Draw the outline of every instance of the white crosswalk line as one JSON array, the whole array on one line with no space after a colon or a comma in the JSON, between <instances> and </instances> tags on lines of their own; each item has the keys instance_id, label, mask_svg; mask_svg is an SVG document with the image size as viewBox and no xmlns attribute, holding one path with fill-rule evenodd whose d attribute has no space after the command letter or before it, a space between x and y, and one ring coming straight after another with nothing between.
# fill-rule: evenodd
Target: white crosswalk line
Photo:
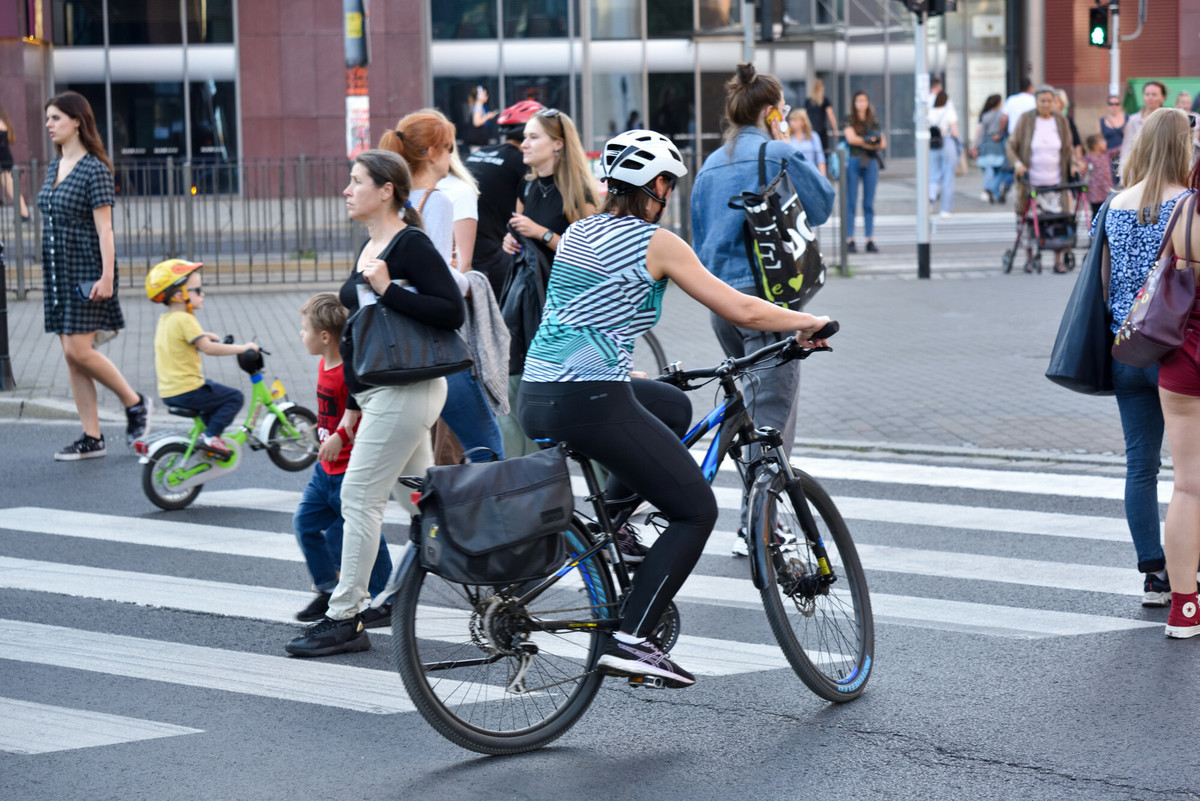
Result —
<instances>
[{"instance_id":1,"label":"white crosswalk line","mask_svg":"<svg viewBox=\"0 0 1200 801\"><path fill-rule=\"evenodd\" d=\"M876 620L947 630L968 630L995 636L1029 638L1090 634L1147 627L1161 627L1161 623L1102 616L934 599L871 593L871 605ZM738 579L692 574L677 596L677 600L750 608L761 607L760 595L748 579Z\"/></svg>"},{"instance_id":2,"label":"white crosswalk line","mask_svg":"<svg viewBox=\"0 0 1200 801\"><path fill-rule=\"evenodd\" d=\"M0 557L0 588L34 591L280 622L293 622L292 615L310 595L301 592L73 565ZM1034 610L996 605L872 595L873 605L878 611L882 599L893 605L878 616L882 618L939 628L959 629L969 620L988 620L990 625L979 629L995 636L1030 636L1025 614ZM750 608L760 607L759 595L748 580L692 574L677 597L682 601ZM1051 623L1041 623L1032 630L1043 636L1095 633L1157 624L1120 618L1055 612L1037 612L1038 616ZM947 610L960 610L966 617L958 618L958 613ZM910 622L908 609L916 610Z\"/></svg>"},{"instance_id":3,"label":"white crosswalk line","mask_svg":"<svg viewBox=\"0 0 1200 801\"><path fill-rule=\"evenodd\" d=\"M316 661L271 656L9 620L0 620L0 655L6 659L285 700L378 714L403 713L414 710L397 675L391 672Z\"/></svg>"},{"instance_id":4,"label":"white crosswalk line","mask_svg":"<svg viewBox=\"0 0 1200 801\"><path fill-rule=\"evenodd\" d=\"M198 733L203 730L152 721L91 711L74 709L0 697L0 751L28 755L108 745Z\"/></svg>"},{"instance_id":5,"label":"white crosswalk line","mask_svg":"<svg viewBox=\"0 0 1200 801\"><path fill-rule=\"evenodd\" d=\"M253 488L227 490L206 490L198 496L192 505L198 507L248 509L285 513L290 515L295 512L303 493L299 491ZM410 519L408 512L404 510L398 502L392 500L387 503L384 514L384 522L407 526Z\"/></svg>"}]
</instances>

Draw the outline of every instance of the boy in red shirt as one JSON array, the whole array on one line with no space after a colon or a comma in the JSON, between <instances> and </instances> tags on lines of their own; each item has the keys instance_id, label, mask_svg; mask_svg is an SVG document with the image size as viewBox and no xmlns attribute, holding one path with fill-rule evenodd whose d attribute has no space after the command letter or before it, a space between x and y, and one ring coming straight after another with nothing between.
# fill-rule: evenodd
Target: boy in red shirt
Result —
<instances>
[{"instance_id":1,"label":"boy in red shirt","mask_svg":"<svg viewBox=\"0 0 1200 801\"><path fill-rule=\"evenodd\" d=\"M295 617L302 622L317 622L325 615L332 590L337 586L342 544L341 485L348 462L359 417L357 409L347 409L349 393L343 377L342 361L338 346L347 313L335 294L326 292L313 296L301 308L301 338L309 353L320 357L317 387L318 438L321 442L319 459L293 518L293 527L318 596ZM379 550L367 587L373 598L383 591L390 576L392 564L385 540L381 537ZM379 628L390 624L390 604L364 610L362 618L365 628ZM360 650L367 650L371 645L364 633Z\"/></svg>"}]
</instances>

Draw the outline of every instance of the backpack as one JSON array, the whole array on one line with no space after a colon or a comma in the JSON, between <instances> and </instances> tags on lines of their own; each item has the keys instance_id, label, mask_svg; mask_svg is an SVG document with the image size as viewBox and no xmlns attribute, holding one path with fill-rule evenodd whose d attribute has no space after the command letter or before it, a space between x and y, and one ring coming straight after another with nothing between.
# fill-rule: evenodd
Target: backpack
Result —
<instances>
[{"instance_id":1,"label":"backpack","mask_svg":"<svg viewBox=\"0 0 1200 801\"><path fill-rule=\"evenodd\" d=\"M942 131L939 126L931 125L929 128L930 136L929 147L933 150L942 149L944 144Z\"/></svg>"},{"instance_id":2,"label":"backpack","mask_svg":"<svg viewBox=\"0 0 1200 801\"><path fill-rule=\"evenodd\" d=\"M744 211L743 233L747 255L754 278L757 296L775 304L796 311L802 310L810 298L825 284L825 267L817 245L815 233L809 225L802 205L786 171L787 159L780 159L780 172L768 183L767 178L766 151L768 143L763 143L759 151L759 187L757 191L745 191L729 200L728 207Z\"/></svg>"}]
</instances>

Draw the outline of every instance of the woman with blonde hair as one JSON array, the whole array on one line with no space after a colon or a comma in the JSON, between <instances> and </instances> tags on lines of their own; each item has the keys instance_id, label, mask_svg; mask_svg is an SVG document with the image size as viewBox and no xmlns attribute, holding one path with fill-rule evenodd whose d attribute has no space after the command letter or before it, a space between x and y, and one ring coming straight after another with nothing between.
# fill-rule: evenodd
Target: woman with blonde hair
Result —
<instances>
[{"instance_id":1,"label":"woman with blonde hair","mask_svg":"<svg viewBox=\"0 0 1200 801\"><path fill-rule=\"evenodd\" d=\"M1123 151L1122 176L1126 189L1112 198L1104 222L1110 269L1108 300L1112 314L1111 329L1116 333L1152 267L1167 222L1186 190L1190 153L1190 141L1187 115L1177 110L1159 109L1149 117L1140 135ZM1114 360L1112 366L1113 382L1126 446L1125 515L1136 552L1138 571L1143 574L1143 607L1163 607L1170 603L1167 569L1160 537L1157 480L1164 427L1163 411L1159 399L1159 366L1136 368ZM1171 443L1179 477L1179 455Z\"/></svg>"},{"instance_id":2,"label":"woman with blonde hair","mask_svg":"<svg viewBox=\"0 0 1200 801\"><path fill-rule=\"evenodd\" d=\"M814 131L809 117L806 111L802 109L795 109L790 112L787 121L791 143L797 148L806 159L816 167L822 176L827 176L825 152L821 136Z\"/></svg>"},{"instance_id":3,"label":"woman with blonde hair","mask_svg":"<svg viewBox=\"0 0 1200 801\"><path fill-rule=\"evenodd\" d=\"M422 216L424 230L444 260L462 296L469 297L473 291L490 292L485 276L480 286L455 267L455 211L452 196L436 187L449 173L454 148L455 128L440 112L421 111L406 116L399 121L395 130L386 132L380 140L380 149L392 151L403 157L412 172L412 192L408 199ZM441 416L472 460L486 461L492 457L484 449L492 450L501 459L504 455L503 440L493 412L474 368L447 376L447 397Z\"/></svg>"},{"instance_id":4,"label":"woman with blonde hair","mask_svg":"<svg viewBox=\"0 0 1200 801\"><path fill-rule=\"evenodd\" d=\"M826 148L832 148L838 129L836 117L831 104L825 93L825 88L823 80L815 77L809 97L805 99L804 110L808 117L813 131Z\"/></svg>"},{"instance_id":5,"label":"woman with blonde hair","mask_svg":"<svg viewBox=\"0 0 1200 801\"><path fill-rule=\"evenodd\" d=\"M529 169L525 185L509 224L502 247L506 253L515 256L522 251L522 245L513 232L532 242L536 250L514 260L510 280L518 280L521 270L537 269L541 271L540 285L545 287L555 252L568 225L595 213L597 205L596 181L589 168L576 127L568 115L554 108L540 110L526 122L521 149L523 162ZM525 355L535 330L524 330L513 335L510 349L509 392L510 407L514 408L524 368ZM517 456L532 452L536 447L524 434L512 414L500 420L507 456Z\"/></svg>"}]
</instances>

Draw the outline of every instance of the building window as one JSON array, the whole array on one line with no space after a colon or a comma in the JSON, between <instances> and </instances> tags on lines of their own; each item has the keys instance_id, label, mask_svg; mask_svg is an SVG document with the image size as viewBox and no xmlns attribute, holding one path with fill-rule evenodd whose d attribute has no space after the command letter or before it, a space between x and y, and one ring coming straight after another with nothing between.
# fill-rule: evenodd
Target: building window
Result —
<instances>
[{"instance_id":1,"label":"building window","mask_svg":"<svg viewBox=\"0 0 1200 801\"><path fill-rule=\"evenodd\" d=\"M592 0L592 29L591 34L593 39L641 39L641 9L639 0Z\"/></svg>"},{"instance_id":2,"label":"building window","mask_svg":"<svg viewBox=\"0 0 1200 801\"><path fill-rule=\"evenodd\" d=\"M564 38L568 37L568 0L504 0L503 6L504 24L504 37L509 38L530 38L549 37Z\"/></svg>"},{"instance_id":3,"label":"building window","mask_svg":"<svg viewBox=\"0 0 1200 801\"><path fill-rule=\"evenodd\" d=\"M549 108L557 108L565 112L571 112L570 100L569 77L564 75L534 76L505 76L506 97L509 105L525 100L534 100ZM573 114L572 119L578 123Z\"/></svg>"},{"instance_id":4,"label":"building window","mask_svg":"<svg viewBox=\"0 0 1200 801\"><path fill-rule=\"evenodd\" d=\"M159 45L182 44L182 31L179 0L108 0L109 44L114 46L123 45Z\"/></svg>"},{"instance_id":5,"label":"building window","mask_svg":"<svg viewBox=\"0 0 1200 801\"><path fill-rule=\"evenodd\" d=\"M113 83L112 88L113 120L113 143L116 156L122 158L181 158L185 152L184 107L183 84L178 82L154 83Z\"/></svg>"},{"instance_id":6,"label":"building window","mask_svg":"<svg viewBox=\"0 0 1200 801\"><path fill-rule=\"evenodd\" d=\"M66 46L102 46L104 42L103 21L103 0L53 0L52 12L53 41L55 45Z\"/></svg>"},{"instance_id":7,"label":"building window","mask_svg":"<svg viewBox=\"0 0 1200 801\"><path fill-rule=\"evenodd\" d=\"M477 76L472 78L454 77L442 77L434 78L434 105L444 113L456 125L456 136L458 140L467 144L481 145L482 141L470 142L471 114L469 100L472 89L481 85L487 90L488 96L487 111L499 109L499 87L495 76ZM496 127L493 121L485 127L486 135L490 140L496 140Z\"/></svg>"},{"instance_id":8,"label":"building window","mask_svg":"<svg viewBox=\"0 0 1200 801\"><path fill-rule=\"evenodd\" d=\"M650 101L648 127L671 138L678 148L689 148L693 146L694 132L694 92L693 75L689 73L649 73L648 80Z\"/></svg>"},{"instance_id":9,"label":"building window","mask_svg":"<svg viewBox=\"0 0 1200 801\"><path fill-rule=\"evenodd\" d=\"M91 106L101 140L107 142L108 112L105 96L105 85L101 83L61 83L56 85L56 90L59 94L69 91L74 91L83 96ZM110 150L109 155L113 156Z\"/></svg>"},{"instance_id":10,"label":"building window","mask_svg":"<svg viewBox=\"0 0 1200 801\"><path fill-rule=\"evenodd\" d=\"M436 40L443 39L497 39L496 24L497 8L495 0L431 0L432 38Z\"/></svg>"},{"instance_id":11,"label":"building window","mask_svg":"<svg viewBox=\"0 0 1200 801\"><path fill-rule=\"evenodd\" d=\"M692 0L647 0L646 10L647 20L647 35L651 38L689 38L693 33L694 25Z\"/></svg>"},{"instance_id":12,"label":"building window","mask_svg":"<svg viewBox=\"0 0 1200 801\"><path fill-rule=\"evenodd\" d=\"M233 33L234 25L233 0L187 0L187 40L189 44L228 44L234 41Z\"/></svg>"}]
</instances>

